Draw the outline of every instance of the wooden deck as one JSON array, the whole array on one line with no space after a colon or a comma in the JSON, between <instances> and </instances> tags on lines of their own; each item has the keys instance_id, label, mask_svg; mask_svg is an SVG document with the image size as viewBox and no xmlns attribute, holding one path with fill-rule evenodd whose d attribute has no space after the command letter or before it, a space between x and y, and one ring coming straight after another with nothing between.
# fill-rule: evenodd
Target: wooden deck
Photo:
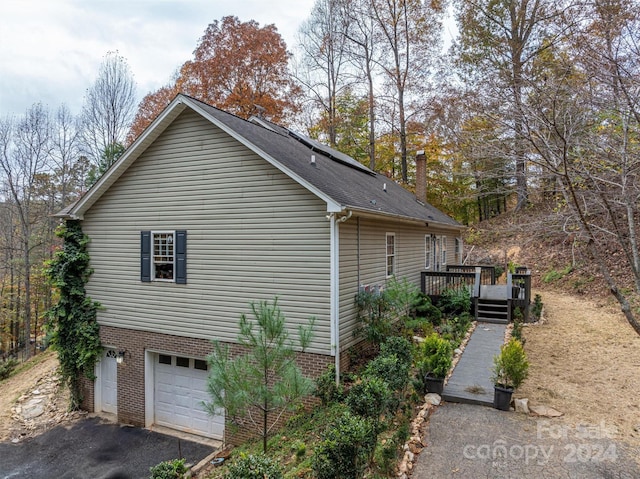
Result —
<instances>
[{"instance_id":1,"label":"wooden deck","mask_svg":"<svg viewBox=\"0 0 640 479\"><path fill-rule=\"evenodd\" d=\"M467 344L458 363L444 388L442 397L445 401L492 406L493 402L494 390L491 378L493 363L493 356L499 353L504 340L506 325L500 324L478 323Z\"/></svg>"}]
</instances>

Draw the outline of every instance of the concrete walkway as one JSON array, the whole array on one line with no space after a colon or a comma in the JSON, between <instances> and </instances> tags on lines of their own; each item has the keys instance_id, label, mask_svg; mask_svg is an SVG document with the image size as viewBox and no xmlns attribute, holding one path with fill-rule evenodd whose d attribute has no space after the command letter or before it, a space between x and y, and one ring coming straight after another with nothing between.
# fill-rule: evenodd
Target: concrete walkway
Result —
<instances>
[{"instance_id":1,"label":"concrete walkway","mask_svg":"<svg viewBox=\"0 0 640 479\"><path fill-rule=\"evenodd\" d=\"M493 406L494 389L491 378L493 363L493 357L500 352L500 348L504 341L506 324L478 323L469 340L452 374L444 388L442 397L445 401L472 404Z\"/></svg>"}]
</instances>

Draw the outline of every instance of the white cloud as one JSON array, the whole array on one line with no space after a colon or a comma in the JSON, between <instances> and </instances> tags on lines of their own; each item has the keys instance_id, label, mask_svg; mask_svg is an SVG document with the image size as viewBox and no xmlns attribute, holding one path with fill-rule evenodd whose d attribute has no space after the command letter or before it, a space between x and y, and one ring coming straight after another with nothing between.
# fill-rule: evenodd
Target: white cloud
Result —
<instances>
[{"instance_id":1,"label":"white cloud","mask_svg":"<svg viewBox=\"0 0 640 479\"><path fill-rule=\"evenodd\" d=\"M292 1L288 0L217 0L195 1L153 0L120 1L114 0L4 0L0 9L0 116L22 113L35 102L41 101L53 108L64 102L76 113L80 111L84 93L94 80L100 63L107 52L116 50L127 59L138 85L139 98L167 83L177 68L188 59L208 24L227 15L237 15L242 21L255 20L261 24L275 24L291 51L298 26L309 14L313 0Z\"/></svg>"}]
</instances>

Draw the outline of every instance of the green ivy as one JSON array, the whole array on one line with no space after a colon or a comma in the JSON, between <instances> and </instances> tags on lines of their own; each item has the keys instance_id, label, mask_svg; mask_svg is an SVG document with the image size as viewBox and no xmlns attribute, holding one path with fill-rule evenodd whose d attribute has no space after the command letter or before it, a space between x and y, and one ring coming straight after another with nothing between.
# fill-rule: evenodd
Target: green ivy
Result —
<instances>
[{"instance_id":1,"label":"green ivy","mask_svg":"<svg viewBox=\"0 0 640 479\"><path fill-rule=\"evenodd\" d=\"M83 374L90 379L94 379L94 368L102 351L99 336L99 326L96 319L96 314L100 305L86 295L85 285L93 271L89 266L89 256L87 252L88 236L83 233L79 221L68 220L56 230L56 235L64 240L63 248L56 252L54 259L48 263L45 271L50 284L57 289L59 296L57 303L47 312L48 326L52 332L52 345L58 354L62 380L69 388L71 395L70 409L79 409L82 399L80 379Z\"/></svg>"}]
</instances>

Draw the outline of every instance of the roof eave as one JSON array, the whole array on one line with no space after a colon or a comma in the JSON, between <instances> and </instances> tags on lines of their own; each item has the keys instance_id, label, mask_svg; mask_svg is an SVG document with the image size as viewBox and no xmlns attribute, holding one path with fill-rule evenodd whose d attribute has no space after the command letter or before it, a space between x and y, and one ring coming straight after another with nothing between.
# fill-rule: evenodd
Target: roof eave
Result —
<instances>
[{"instance_id":1,"label":"roof eave","mask_svg":"<svg viewBox=\"0 0 640 479\"><path fill-rule=\"evenodd\" d=\"M346 209L350 210L359 215L357 216L378 219L382 216L391 219L402 222L416 224L420 224L426 227L436 226L448 229L461 231L466 228L462 225L456 225L439 222L439 221L426 218L418 218L409 216L374 210L353 206L346 206Z\"/></svg>"}]
</instances>

